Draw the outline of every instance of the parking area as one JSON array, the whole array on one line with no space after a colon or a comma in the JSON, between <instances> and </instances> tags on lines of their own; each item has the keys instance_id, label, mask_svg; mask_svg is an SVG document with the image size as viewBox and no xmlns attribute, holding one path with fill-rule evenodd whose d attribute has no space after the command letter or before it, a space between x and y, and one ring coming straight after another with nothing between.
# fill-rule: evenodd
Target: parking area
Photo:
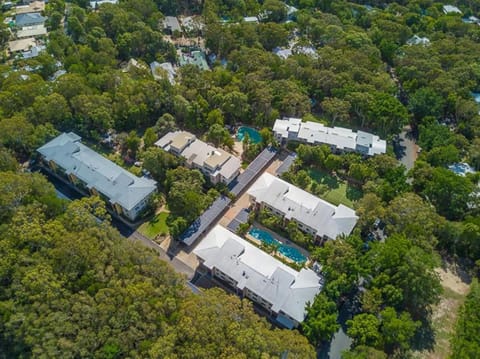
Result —
<instances>
[{"instance_id":1,"label":"parking area","mask_svg":"<svg viewBox=\"0 0 480 359\"><path fill-rule=\"evenodd\" d=\"M227 226L228 229L234 233L236 233L240 225L248 222L250 211L249 209L242 209L237 215Z\"/></svg>"},{"instance_id":2,"label":"parking area","mask_svg":"<svg viewBox=\"0 0 480 359\"><path fill-rule=\"evenodd\" d=\"M239 197L237 201L232 204L225 214L220 220L219 222L222 226L227 227L237 216L242 210L248 208L250 205L248 194L245 192Z\"/></svg>"}]
</instances>

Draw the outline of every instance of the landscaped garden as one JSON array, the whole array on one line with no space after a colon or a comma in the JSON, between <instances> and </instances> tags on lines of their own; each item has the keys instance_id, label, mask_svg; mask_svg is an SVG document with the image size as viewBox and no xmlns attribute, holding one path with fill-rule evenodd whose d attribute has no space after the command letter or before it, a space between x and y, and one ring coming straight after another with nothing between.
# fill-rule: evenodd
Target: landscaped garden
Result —
<instances>
[{"instance_id":1,"label":"landscaped garden","mask_svg":"<svg viewBox=\"0 0 480 359\"><path fill-rule=\"evenodd\" d=\"M335 205L342 204L351 208L353 208L355 202L363 196L363 192L361 190L350 185L345 181L341 180L341 179L314 168L310 168L307 172L311 178L312 182L309 187L321 185L323 188L322 190L314 191L319 197Z\"/></svg>"},{"instance_id":2,"label":"landscaped garden","mask_svg":"<svg viewBox=\"0 0 480 359\"><path fill-rule=\"evenodd\" d=\"M170 212L161 212L151 219L151 220L144 223L138 228L138 231L145 236L153 240L159 235L169 235L169 230L167 224L167 220Z\"/></svg>"}]
</instances>

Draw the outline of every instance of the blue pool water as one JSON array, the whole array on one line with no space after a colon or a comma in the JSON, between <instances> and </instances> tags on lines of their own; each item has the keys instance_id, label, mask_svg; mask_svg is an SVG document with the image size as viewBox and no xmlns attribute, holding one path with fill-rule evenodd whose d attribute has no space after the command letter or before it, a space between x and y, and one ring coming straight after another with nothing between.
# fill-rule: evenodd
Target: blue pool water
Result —
<instances>
[{"instance_id":1,"label":"blue pool water","mask_svg":"<svg viewBox=\"0 0 480 359\"><path fill-rule=\"evenodd\" d=\"M277 240L269 233L263 230L254 227L248 232L251 236L265 243L270 245L275 244L279 246L279 252L283 255L289 258L298 263L306 262L306 258L300 251L293 247L283 244Z\"/></svg>"},{"instance_id":2,"label":"blue pool water","mask_svg":"<svg viewBox=\"0 0 480 359\"><path fill-rule=\"evenodd\" d=\"M256 144L261 142L262 138L259 132L252 128L243 126L238 129L237 136L238 141L243 141L246 132L247 133L248 133L250 140L251 143Z\"/></svg>"}]
</instances>

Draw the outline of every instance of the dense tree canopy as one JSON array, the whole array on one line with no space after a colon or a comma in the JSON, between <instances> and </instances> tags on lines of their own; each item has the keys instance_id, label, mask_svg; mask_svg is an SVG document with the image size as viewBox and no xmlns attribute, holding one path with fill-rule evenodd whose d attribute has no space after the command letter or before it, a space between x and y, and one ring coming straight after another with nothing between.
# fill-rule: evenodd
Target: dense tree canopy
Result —
<instances>
[{"instance_id":1,"label":"dense tree canopy","mask_svg":"<svg viewBox=\"0 0 480 359\"><path fill-rule=\"evenodd\" d=\"M314 353L306 340L295 331L277 330L272 331L266 321L254 314L251 304L218 290L207 291L203 294L195 295L188 290L182 277L178 275L152 252L122 237L110 226L103 202L99 198L93 197L70 203L57 199L54 189L39 175L0 172L2 220L0 246L0 314L2 319L0 326L0 346L4 357L101 357L182 358L243 357L248 358L277 357L286 350L297 358L314 358Z\"/></svg>"},{"instance_id":2,"label":"dense tree canopy","mask_svg":"<svg viewBox=\"0 0 480 359\"><path fill-rule=\"evenodd\" d=\"M475 358L478 354L480 350L480 345L477 334L480 329L480 289L478 281L474 281L471 286L470 291L464 304L461 309L459 318L456 324L456 334L452 341L453 345L451 359L466 359Z\"/></svg>"},{"instance_id":3,"label":"dense tree canopy","mask_svg":"<svg viewBox=\"0 0 480 359\"><path fill-rule=\"evenodd\" d=\"M226 149L233 147L230 129L243 124L263 129L260 145L245 141L242 159L250 162L266 144L275 143L269 130L277 117L290 116L374 133L388 141L387 154L366 158L354 153L338 154L326 146L292 145L299 157L283 178L321 197L327 188L311 176L318 171L345 185L359 217L358 227L349 238L340 238L312 251L312 259L320 262L325 280L324 291L310 304L302 332L314 345L329 339L338 327L338 309L350 301L359 300L359 308L346 327L355 344L344 358L385 358L384 353L407 358L410 345L430 318L431 306L437 302L440 288L433 268L438 265L438 250L449 258L466 257L471 268L480 259L480 224L477 174L458 176L446 168L453 163L466 162L480 170L480 116L473 95L480 93L480 26L462 21L462 17L479 16L480 6L477 2L456 2L464 15L442 13L443 3L423 1L369 1L366 7L363 2L296 0L286 2L299 10L295 12L281 0L223 1L127 0L90 9L88 0L75 0L66 6L63 0L49 0L45 10L49 32L46 52L33 59L16 58L1 66L0 89L0 245L0 287L1 334L0 345L7 356L54 357L166 357L177 358L200 357L278 357L286 350L294 357L307 358L314 355L304 339L294 333L268 330L267 324L253 315L248 304L215 292L204 295L204 301L187 293L180 280L150 254L120 239L108 226L102 203L92 199L68 205L58 199L46 180L37 174L17 173L34 155L35 149L62 131L76 131L83 140L136 174L145 174L156 180L171 212L168 221L171 234L176 238L219 194L200 172L181 167L183 161L153 146L158 137L181 128ZM393 156L391 145L405 126L410 126L420 152L411 172ZM453 344L459 358L470 357L476 348L467 314L474 306L474 285ZM206 45L211 71L203 71L193 65L181 66L175 41ZM162 18L167 15L194 15L204 27L168 38L162 31ZM148 66L152 61L172 63L178 72L174 82L153 78ZM11 32L3 18L0 24L0 45L4 51ZM308 238L292 225L286 230L299 238ZM292 51L286 59L273 53L279 49ZM259 23L244 21L246 16L258 16ZM414 34L429 40L416 44ZM379 236L379 221L386 226ZM106 221L93 220L91 214Z\"/></svg>"}]
</instances>

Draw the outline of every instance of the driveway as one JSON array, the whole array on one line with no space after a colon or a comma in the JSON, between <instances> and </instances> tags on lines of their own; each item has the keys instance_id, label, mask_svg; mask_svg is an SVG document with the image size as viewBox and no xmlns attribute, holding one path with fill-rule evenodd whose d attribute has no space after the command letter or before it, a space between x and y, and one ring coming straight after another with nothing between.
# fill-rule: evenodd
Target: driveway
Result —
<instances>
[{"instance_id":1,"label":"driveway","mask_svg":"<svg viewBox=\"0 0 480 359\"><path fill-rule=\"evenodd\" d=\"M399 136L399 140L394 143L394 151L397 158L402 164L406 167L407 171L413 168L415 162L418 156L418 152L419 148L412 136L410 127L408 126L403 129Z\"/></svg>"}]
</instances>

